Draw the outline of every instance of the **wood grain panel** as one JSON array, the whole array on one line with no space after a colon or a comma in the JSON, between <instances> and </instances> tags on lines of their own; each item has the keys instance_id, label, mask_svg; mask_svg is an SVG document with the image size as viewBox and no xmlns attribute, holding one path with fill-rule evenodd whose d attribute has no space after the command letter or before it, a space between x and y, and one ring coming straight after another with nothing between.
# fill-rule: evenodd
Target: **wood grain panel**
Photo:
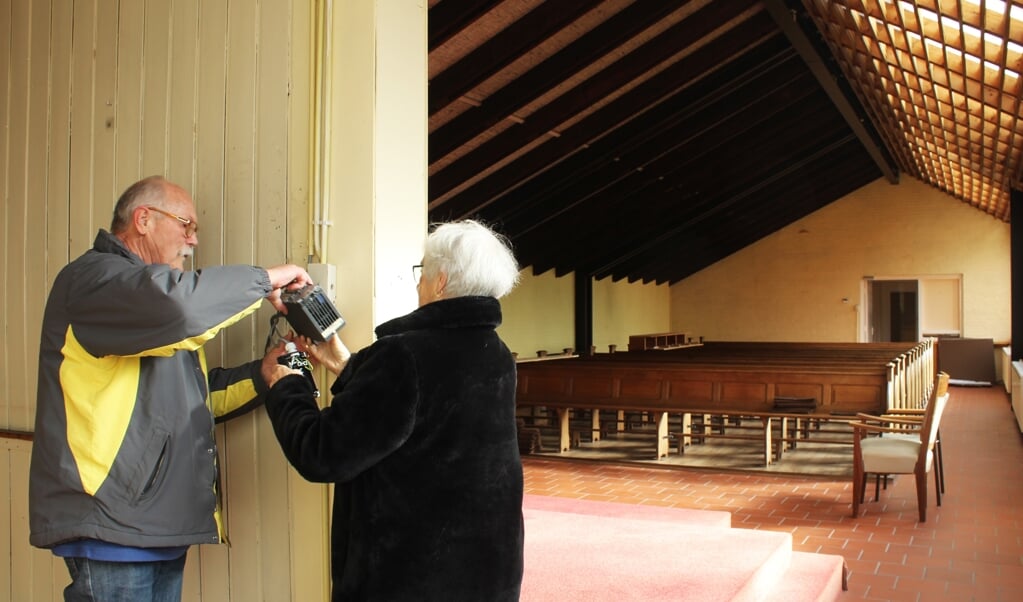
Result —
<instances>
[{"instance_id":1,"label":"wood grain panel","mask_svg":"<svg viewBox=\"0 0 1023 602\"><path fill-rule=\"evenodd\" d=\"M160 174L166 175L168 166L167 159L170 102L174 98L170 83L171 65L171 34L175 27L171 19L171 2L147 1L145 11L143 49L144 62L142 76L141 101L142 131L140 160L142 175Z\"/></svg>"},{"instance_id":2,"label":"wood grain panel","mask_svg":"<svg viewBox=\"0 0 1023 602\"><path fill-rule=\"evenodd\" d=\"M733 382L725 381L721 383L721 395L719 402L724 405L733 404L747 404L754 407L758 404L768 404L768 384L765 382Z\"/></svg>"},{"instance_id":3,"label":"wood grain panel","mask_svg":"<svg viewBox=\"0 0 1023 602\"><path fill-rule=\"evenodd\" d=\"M583 375L573 375L570 396L573 398L606 398L619 397L616 393L616 380L609 375L605 374L595 374L591 373Z\"/></svg>"},{"instance_id":4,"label":"wood grain panel","mask_svg":"<svg viewBox=\"0 0 1023 602\"><path fill-rule=\"evenodd\" d=\"M143 61L146 56L144 42L146 2L121 2L118 7L117 86L117 98L116 115L114 119L116 156L114 168L114 179L117 195L137 180L153 173L143 173L142 159L143 155L142 141L143 119L143 92L146 82L146 74L143 68Z\"/></svg>"},{"instance_id":5,"label":"wood grain panel","mask_svg":"<svg viewBox=\"0 0 1023 602\"><path fill-rule=\"evenodd\" d=\"M618 397L625 399L636 400L660 400L665 396L666 382L663 378L632 378L625 376L621 376L619 383L619 392Z\"/></svg>"},{"instance_id":6,"label":"wood grain panel","mask_svg":"<svg viewBox=\"0 0 1023 602\"><path fill-rule=\"evenodd\" d=\"M198 20L199 0L177 0L169 5L170 21L174 26L169 38L170 59L167 66L168 92L166 155L164 174L170 179L183 185L195 195L195 146L197 105L207 100L197 95L197 68L202 66L196 62L198 29L203 26Z\"/></svg>"},{"instance_id":7,"label":"wood grain panel","mask_svg":"<svg viewBox=\"0 0 1023 602\"><path fill-rule=\"evenodd\" d=\"M774 397L790 397L813 398L820 402L824 397L824 384L816 384L785 382L777 382L774 386Z\"/></svg>"},{"instance_id":8,"label":"wood grain panel","mask_svg":"<svg viewBox=\"0 0 1023 602\"><path fill-rule=\"evenodd\" d=\"M693 379L681 379L673 375L668 377L669 389L668 400L673 402L678 401L683 401L697 405L710 403L714 398L714 382L711 380L692 378Z\"/></svg>"}]
</instances>

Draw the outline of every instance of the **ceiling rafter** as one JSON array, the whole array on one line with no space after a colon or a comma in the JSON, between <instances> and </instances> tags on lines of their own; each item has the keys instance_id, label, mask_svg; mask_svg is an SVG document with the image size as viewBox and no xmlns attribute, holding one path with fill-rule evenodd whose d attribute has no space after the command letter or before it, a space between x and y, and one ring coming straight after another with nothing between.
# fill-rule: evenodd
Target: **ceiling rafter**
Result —
<instances>
[{"instance_id":1,"label":"ceiling rafter","mask_svg":"<svg viewBox=\"0 0 1023 602\"><path fill-rule=\"evenodd\" d=\"M508 234L524 268L643 282L675 283L880 177L896 182L901 175L917 178L1000 220L1009 221L1009 190L1023 187L1023 0L741 0L725 2L710 0L429 0L430 91L428 212L432 221L477 217Z\"/></svg>"}]
</instances>

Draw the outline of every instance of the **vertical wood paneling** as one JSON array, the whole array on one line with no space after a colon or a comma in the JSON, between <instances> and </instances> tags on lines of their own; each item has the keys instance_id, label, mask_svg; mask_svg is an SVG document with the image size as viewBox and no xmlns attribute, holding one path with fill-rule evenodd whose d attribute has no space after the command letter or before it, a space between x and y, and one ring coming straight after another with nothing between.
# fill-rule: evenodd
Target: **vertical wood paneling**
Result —
<instances>
[{"instance_id":1,"label":"vertical wood paneling","mask_svg":"<svg viewBox=\"0 0 1023 602\"><path fill-rule=\"evenodd\" d=\"M118 0L98 0L96 6L94 58L95 69L93 78L91 128L93 137L92 196L95 228L109 229L114 205L119 194L114 178L115 174L117 75L118 21Z\"/></svg>"},{"instance_id":2,"label":"vertical wood paneling","mask_svg":"<svg viewBox=\"0 0 1023 602\"><path fill-rule=\"evenodd\" d=\"M289 119L291 123L288 145L289 181L288 223L289 259L299 263L309 255L308 226L311 169L309 153L312 127L310 109L312 94L313 42L315 34L313 16L319 2L291 2L291 62ZM327 485L310 483L301 477L294 469L287 468L290 551L289 563L292 590L286 600L330 600L329 543L330 489ZM324 404L328 402L329 394L325 392Z\"/></svg>"},{"instance_id":3,"label":"vertical wood paneling","mask_svg":"<svg viewBox=\"0 0 1023 602\"><path fill-rule=\"evenodd\" d=\"M24 319L18 320L15 332L8 331L7 336L16 347L7 351L19 355L23 364L20 370L15 366L18 389L27 393L34 391L39 342L39 332L32 327L41 323L42 311L48 286L45 269L46 242L44 237L30 234L45 227L46 205L46 183L48 71L50 6L46 4L32 6L29 40L29 79L27 111L27 133L25 153L25 236L21 238L25 253L24 270L21 282L16 285L24 301ZM22 430L31 430L34 413L34 403L29 393L10 397L9 418L12 427Z\"/></svg>"},{"instance_id":4,"label":"vertical wood paneling","mask_svg":"<svg viewBox=\"0 0 1023 602\"><path fill-rule=\"evenodd\" d=\"M292 0L264 0L258 3L223 0L0 0L0 80L8 90L0 100L4 140L0 147L0 190L4 195L0 275L17 278L0 303L5 328L20 339L13 344L6 338L0 418L8 428L32 428L39 327L46 294L58 270L89 248L98 228L108 228L112 207L121 190L142 176L160 172L193 191L202 228L196 267L226 263L272 265L306 258L288 256L289 248L306 249L309 101L309 83L311 10L305 3L295 8ZM328 598L327 487L306 482L287 466L263 410L217 427L222 457L225 510L232 546L197 546L190 551L182 599L199 602L252 600L324 600ZM28 545L27 490L29 456L26 442L15 472L6 453L0 459L3 528L0 534L12 556L0 556L0 599L58 600L69 578L61 560ZM211 365L235 365L261 355L271 313L268 305L253 318L228 330L206 349Z\"/></svg>"},{"instance_id":5,"label":"vertical wood paneling","mask_svg":"<svg viewBox=\"0 0 1023 602\"><path fill-rule=\"evenodd\" d=\"M0 83L3 87L3 92L0 96L0 195L3 199L3 206L0 210L0 252L4 253L0 259L0 282L11 282L8 247L17 243L10 228L11 222L10 154L9 149L11 145L10 130L10 105L11 75L13 56L11 52L0 54ZM10 417L7 400L11 399L15 389L10 377L11 369L9 362L4 361L0 366L0 420L9 421ZM0 0L0 49L11 49L12 41L13 12L11 0ZM0 321L5 325L16 318L8 300L8 295L0 295ZM5 358L11 354L7 343L10 338L5 337L0 350Z\"/></svg>"},{"instance_id":6,"label":"vertical wood paneling","mask_svg":"<svg viewBox=\"0 0 1023 602\"><path fill-rule=\"evenodd\" d=\"M45 295L60 269L70 261L70 253L68 232L70 231L68 204L70 196L71 122L71 69L73 14L73 0L53 0L50 18L50 37L49 62L50 82L48 148L46 171L46 213L44 229L46 233L46 289L39 293Z\"/></svg>"},{"instance_id":7,"label":"vertical wood paneling","mask_svg":"<svg viewBox=\"0 0 1023 602\"><path fill-rule=\"evenodd\" d=\"M6 441L0 441L0 519L0 542L10 542L10 545L0 545L0 599L14 600L12 575L13 565L12 559L18 546L12 539L12 521L7 519L12 516L11 511L11 502L12 496L17 494L16 488L18 484L13 481L10 466L10 451Z\"/></svg>"},{"instance_id":8,"label":"vertical wood paneling","mask_svg":"<svg viewBox=\"0 0 1023 602\"><path fill-rule=\"evenodd\" d=\"M288 229L289 259L299 262L310 255L310 246L307 236L309 225L309 211L311 199L311 184L312 172L311 165L312 133L311 104L313 85L312 73L313 67L312 53L315 44L314 9L319 10L316 2L298 2L290 1L291 23L291 72L288 92L291 100L288 110L290 128L287 158L289 178L288 187Z\"/></svg>"},{"instance_id":9,"label":"vertical wood paneling","mask_svg":"<svg viewBox=\"0 0 1023 602\"><path fill-rule=\"evenodd\" d=\"M9 364L7 376L10 392L6 409L6 420L22 425L25 420L25 392L29 389L27 376L29 360L26 356L25 340L30 330L24 319L28 308L25 280L30 252L26 247L28 236L28 174L29 158L28 153L29 117L31 108L31 5L15 1L11 17L11 59L8 91L9 103L8 143L10 148L8 176L8 209L5 216L4 233L5 254L8 271L5 292L8 315L4 337L7 350L5 357Z\"/></svg>"},{"instance_id":10,"label":"vertical wood paneling","mask_svg":"<svg viewBox=\"0 0 1023 602\"><path fill-rule=\"evenodd\" d=\"M142 169L142 114L143 92L146 83L143 76L144 40L146 2L120 2L118 18L117 77L116 128L116 162L114 168L118 195L132 183L152 173L144 173Z\"/></svg>"},{"instance_id":11,"label":"vertical wood paneling","mask_svg":"<svg viewBox=\"0 0 1023 602\"><path fill-rule=\"evenodd\" d=\"M223 244L224 231L227 227L223 217L224 159L224 140L226 105L227 2L201 2L199 10L198 48L196 58L197 86L196 156L195 189L193 193L200 225L199 245L193 260L200 265L214 265L225 263ZM230 600L228 584L229 567L227 546L199 546L189 561L190 572L186 574L186 587L192 582L196 589L185 593L198 596L184 600ZM222 335L206 346L207 358L211 365L224 365L226 335ZM227 427L222 425L216 428L222 471L226 463ZM231 507L224 508L224 518L230 528ZM233 495L224 479L222 483L228 490L224 499L227 504Z\"/></svg>"},{"instance_id":12,"label":"vertical wood paneling","mask_svg":"<svg viewBox=\"0 0 1023 602\"><path fill-rule=\"evenodd\" d=\"M141 162L143 175L165 174L167 169L168 125L168 110L171 94L170 85L171 69L170 32L172 27L170 7L172 3L165 0L145 0L144 38L143 42L144 62L142 76L144 87L142 93L142 145Z\"/></svg>"},{"instance_id":13,"label":"vertical wood paneling","mask_svg":"<svg viewBox=\"0 0 1023 602\"><path fill-rule=\"evenodd\" d=\"M255 78L257 6L253 3L228 3L227 84L226 146L225 159L225 225L225 262L255 263L254 233L254 150L256 101ZM257 453L255 417L251 414L234 420L227 425L225 475L228 491L228 526L233 545L230 557L229 587L232 599L262 599L259 580L242 567L261 566L259 534L261 517L259 510L258 487L251 460ZM247 359L244 354L245 348L252 349L253 337L252 327L243 332L245 325L238 324L227 333L227 362L234 363Z\"/></svg>"},{"instance_id":14,"label":"vertical wood paneling","mask_svg":"<svg viewBox=\"0 0 1023 602\"><path fill-rule=\"evenodd\" d=\"M285 50L290 47L290 2L282 0L260 3L256 33L256 84L257 98L255 159L256 171L256 261L258 265L275 265L287 261L288 142L290 122L282 117L289 115L290 52ZM269 422L261 413L255 423L256 429L257 493L260 504L259 512L268 519L259 522L259 538L265 571L262 575L262 595L269 600L291 599L290 565L289 558L295 551L290 549L289 525L271 517L288 515L288 488L280 486L288 479L288 464L281 451ZM268 309L257 322L257 332L266 332Z\"/></svg>"},{"instance_id":15,"label":"vertical wood paneling","mask_svg":"<svg viewBox=\"0 0 1023 602\"><path fill-rule=\"evenodd\" d=\"M9 152L10 142L9 113L11 83L10 79L12 54L2 50L11 48L12 38L12 0L0 0L0 84L3 88L0 94L0 195L3 199L3 205L0 209L0 252L4 253L0 259L0 282L9 282L8 248L13 242L12 234L9 230L10 220L10 177ZM7 404L3 401L11 398L13 386L10 380L10 367L5 360L0 367L0 420L9 420ZM5 294L0 296L0 323L8 324L14 317ZM0 350L4 356L10 355L6 336ZM6 515L0 513L0 518ZM7 590L0 589L0 593Z\"/></svg>"},{"instance_id":16,"label":"vertical wood paneling","mask_svg":"<svg viewBox=\"0 0 1023 602\"><path fill-rule=\"evenodd\" d=\"M71 68L71 106L70 127L71 131L69 171L70 175L69 228L70 257L76 257L88 249L96 234L96 224L93 219L93 199L91 193L93 189L93 158L92 153L94 133L92 129L93 101L93 53L95 41L95 1L78 1L73 3L73 12Z\"/></svg>"},{"instance_id":17,"label":"vertical wood paneling","mask_svg":"<svg viewBox=\"0 0 1023 602\"><path fill-rule=\"evenodd\" d=\"M168 152L166 176L184 186L194 194L194 159L194 129L197 104L203 100L196 96L196 75L202 68L196 62L198 0L176 0L172 5L172 15L169 22L171 58L169 67L170 81L169 91L170 99L168 129Z\"/></svg>"},{"instance_id":18,"label":"vertical wood paneling","mask_svg":"<svg viewBox=\"0 0 1023 602\"><path fill-rule=\"evenodd\" d=\"M195 187L193 194L200 224L224 224L224 179L226 82L227 2L204 2L200 5L197 54L196 59L198 105L196 118ZM213 265L224 263L224 233L222 228L207 228L203 226L199 236L200 243L194 257L198 264ZM224 363L223 344L225 337L220 337L206 347L209 361L219 364Z\"/></svg>"}]
</instances>

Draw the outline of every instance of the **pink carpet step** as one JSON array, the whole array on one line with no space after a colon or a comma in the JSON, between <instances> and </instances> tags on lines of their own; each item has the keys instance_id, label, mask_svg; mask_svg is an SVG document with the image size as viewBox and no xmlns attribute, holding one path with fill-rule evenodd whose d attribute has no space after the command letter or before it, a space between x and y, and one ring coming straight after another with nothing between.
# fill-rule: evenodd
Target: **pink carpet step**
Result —
<instances>
[{"instance_id":1,"label":"pink carpet step","mask_svg":"<svg viewBox=\"0 0 1023 602\"><path fill-rule=\"evenodd\" d=\"M834 602L840 599L842 591L846 589L845 582L846 569L844 559L840 556L828 554L817 554L793 551L789 569L782 578L780 586L772 591L765 602Z\"/></svg>"},{"instance_id":2,"label":"pink carpet step","mask_svg":"<svg viewBox=\"0 0 1023 602\"><path fill-rule=\"evenodd\" d=\"M573 513L611 518L625 518L647 520L661 520L710 527L714 526L727 528L731 526L731 513L722 511L710 511L647 505L620 503L544 496L525 494L522 507L526 510L538 510Z\"/></svg>"},{"instance_id":3,"label":"pink carpet step","mask_svg":"<svg viewBox=\"0 0 1023 602\"><path fill-rule=\"evenodd\" d=\"M525 570L521 600L525 602L550 600L625 601L636 600L739 601L782 600L832 600L841 592L842 558L835 556L820 558L813 554L793 554L789 533L729 528L728 513L529 496L522 507L525 520ZM838 568L837 587L834 576L836 560Z\"/></svg>"}]
</instances>

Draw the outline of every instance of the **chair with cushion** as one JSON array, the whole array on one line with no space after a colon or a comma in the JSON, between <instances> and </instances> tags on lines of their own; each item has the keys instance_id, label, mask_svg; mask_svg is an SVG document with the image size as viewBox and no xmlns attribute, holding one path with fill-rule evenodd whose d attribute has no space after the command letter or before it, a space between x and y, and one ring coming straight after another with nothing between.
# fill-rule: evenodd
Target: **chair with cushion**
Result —
<instances>
[{"instance_id":1,"label":"chair with cushion","mask_svg":"<svg viewBox=\"0 0 1023 602\"><path fill-rule=\"evenodd\" d=\"M873 415L861 413L857 414L857 418L864 421L878 423L884 423L885 419L891 417L900 419L900 423L904 425L911 421L908 431L888 434L883 436L903 437L916 438L917 424L922 422L927 407L923 406L918 408L902 408L890 410L879 417ZM945 493L945 479L944 475L941 434L939 428L936 438L934 448L934 459L938 491L941 495ZM937 397L947 393L950 378L947 373L939 372L938 377L932 386L937 388ZM880 487L882 482L887 490L887 475L876 475L875 490L875 501L878 500Z\"/></svg>"},{"instance_id":2,"label":"chair with cushion","mask_svg":"<svg viewBox=\"0 0 1023 602\"><path fill-rule=\"evenodd\" d=\"M880 416L858 415L859 420L850 423L854 430L853 483L853 516L858 518L861 504L864 500L867 475L877 475L914 474L916 483L920 523L926 521L927 497L927 475L934 469L937 506L941 505L941 485L939 473L936 469L936 442L941 417L949 397L947 390L948 375L943 373L936 376L936 382L922 416L900 416L892 415Z\"/></svg>"}]
</instances>

